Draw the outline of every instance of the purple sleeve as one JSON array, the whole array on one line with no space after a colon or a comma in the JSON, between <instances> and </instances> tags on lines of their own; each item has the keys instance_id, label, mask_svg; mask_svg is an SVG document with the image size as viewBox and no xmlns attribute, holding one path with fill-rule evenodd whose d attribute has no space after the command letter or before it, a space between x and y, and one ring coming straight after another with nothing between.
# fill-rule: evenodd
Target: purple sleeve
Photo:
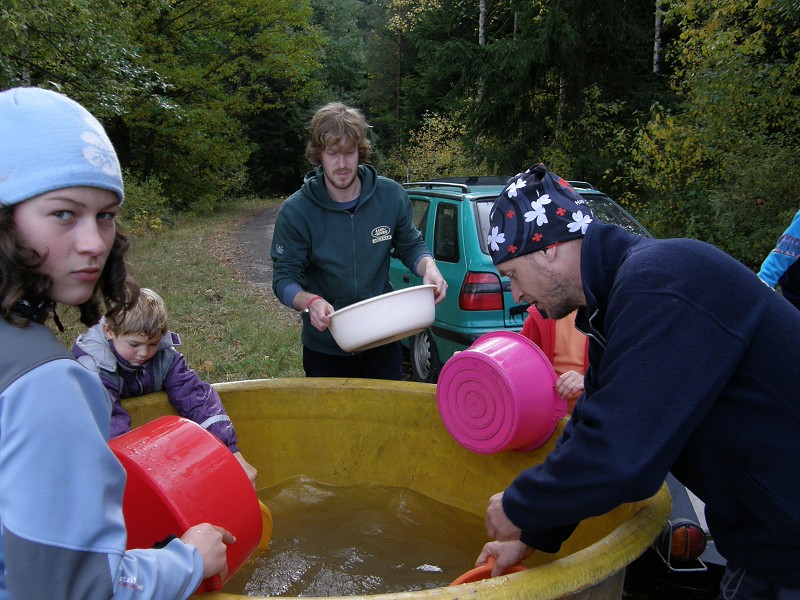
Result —
<instances>
[{"instance_id":1,"label":"purple sleeve","mask_svg":"<svg viewBox=\"0 0 800 600\"><path fill-rule=\"evenodd\" d=\"M129 414L122 405L120 399L120 381L119 377L110 375L108 372L100 370L99 374L100 378L110 398L112 406L110 424L109 439L112 439L131 430L131 418Z\"/></svg>"},{"instance_id":2,"label":"purple sleeve","mask_svg":"<svg viewBox=\"0 0 800 600\"><path fill-rule=\"evenodd\" d=\"M164 384L164 389L168 396L169 400L179 415L189 419L199 424L217 437L233 452L238 452L238 439L233 425L225 410L218 392L209 384L201 379L197 373L189 367L181 352L174 351L174 357L165 377Z\"/></svg>"},{"instance_id":3,"label":"purple sleeve","mask_svg":"<svg viewBox=\"0 0 800 600\"><path fill-rule=\"evenodd\" d=\"M129 414L121 405L120 401L116 400L112 405L112 412L110 422L110 427L109 438L112 439L131 430L131 418Z\"/></svg>"}]
</instances>

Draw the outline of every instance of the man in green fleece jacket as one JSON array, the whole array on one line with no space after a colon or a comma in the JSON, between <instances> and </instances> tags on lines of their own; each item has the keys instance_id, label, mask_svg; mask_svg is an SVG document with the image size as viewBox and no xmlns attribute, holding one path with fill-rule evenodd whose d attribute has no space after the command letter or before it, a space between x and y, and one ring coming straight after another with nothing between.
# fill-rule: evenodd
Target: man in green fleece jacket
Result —
<instances>
[{"instance_id":1,"label":"man in green fleece jacket","mask_svg":"<svg viewBox=\"0 0 800 600\"><path fill-rule=\"evenodd\" d=\"M303 186L283 203L276 220L271 250L273 265L273 291L282 303L302 312L303 366L307 377L354 377L398 380L402 378L400 341L355 353L346 352L339 348L328 329L331 313L348 305L392 291L389 279L390 252L423 279L423 283L436 285L436 303L444 299L447 285L413 221L412 207L404 188L392 180L379 176L372 166L365 164L371 154L371 145L367 137L368 124L361 111L337 102L324 105L311 120L306 156L316 168L305 176Z\"/></svg>"}]
</instances>

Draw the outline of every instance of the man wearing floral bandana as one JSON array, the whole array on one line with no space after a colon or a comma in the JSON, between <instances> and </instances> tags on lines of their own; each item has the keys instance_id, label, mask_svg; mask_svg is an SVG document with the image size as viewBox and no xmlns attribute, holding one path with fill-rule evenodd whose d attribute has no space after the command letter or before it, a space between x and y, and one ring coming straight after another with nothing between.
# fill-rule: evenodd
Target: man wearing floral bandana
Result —
<instances>
[{"instance_id":1,"label":"man wearing floral bandana","mask_svg":"<svg viewBox=\"0 0 800 600\"><path fill-rule=\"evenodd\" d=\"M706 503L706 519L717 548L728 562L720 587L726 599L800 598L800 313L736 260L709 244L689 239L652 240L600 222L566 182L539 165L516 177L497 199L490 216L489 248L500 274L510 277L514 301L531 303L557 319L578 308L576 326L590 337L589 366L585 376L585 390L552 453L543 464L523 471L506 490L491 497L486 514L487 531L494 540L486 545L475 563L483 565L490 554L496 557L495 575L538 550L555 553L581 520L608 512L621 503L644 500L657 492L669 471Z\"/></svg>"}]
</instances>

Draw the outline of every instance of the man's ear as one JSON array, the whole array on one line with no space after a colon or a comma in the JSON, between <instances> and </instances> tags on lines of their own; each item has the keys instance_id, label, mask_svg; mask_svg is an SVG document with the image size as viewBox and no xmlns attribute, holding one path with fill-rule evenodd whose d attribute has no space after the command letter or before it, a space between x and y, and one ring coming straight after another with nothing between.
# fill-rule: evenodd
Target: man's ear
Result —
<instances>
[{"instance_id":1,"label":"man's ear","mask_svg":"<svg viewBox=\"0 0 800 600\"><path fill-rule=\"evenodd\" d=\"M114 336L113 332L110 329L107 321L104 321L102 326L103 328L104 336L105 334L106 339L111 340Z\"/></svg>"},{"instance_id":2,"label":"man's ear","mask_svg":"<svg viewBox=\"0 0 800 600\"><path fill-rule=\"evenodd\" d=\"M558 245L554 245L548 247L541 251L541 254L545 257L546 262L552 263L556 258L559 246Z\"/></svg>"}]
</instances>

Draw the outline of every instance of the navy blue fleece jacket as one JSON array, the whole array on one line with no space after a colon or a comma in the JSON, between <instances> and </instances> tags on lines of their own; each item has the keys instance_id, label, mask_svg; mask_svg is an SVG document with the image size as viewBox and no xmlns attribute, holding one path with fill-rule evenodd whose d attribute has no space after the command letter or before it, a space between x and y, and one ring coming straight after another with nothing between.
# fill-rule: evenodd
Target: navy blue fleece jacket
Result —
<instances>
[{"instance_id":1,"label":"navy blue fleece jacket","mask_svg":"<svg viewBox=\"0 0 800 600\"><path fill-rule=\"evenodd\" d=\"M389 276L390 251L413 272L422 256L431 256L420 233L414 225L411 203L403 187L392 180L378 176L374 168L367 165L359 165L361 189L358 205L352 213L330 198L326 190L321 167L307 174L303 186L283 203L276 219L271 250L273 266L273 291L279 299L283 299L286 287L295 284L304 290L321 296L337 310L354 303L392 291ZM313 350L334 355L347 355L338 346L328 330L320 332L311 325L308 315L303 314L302 344Z\"/></svg>"},{"instance_id":2,"label":"navy blue fleece jacket","mask_svg":"<svg viewBox=\"0 0 800 600\"><path fill-rule=\"evenodd\" d=\"M736 260L710 245L695 240L652 240L632 235L615 226L595 223L587 229L581 252L582 280L587 303L575 322L591 336L585 391L555 447L544 463L521 473L505 492L503 506L509 518L523 530L522 541L544 551L556 551L580 520L609 511L622 502L643 500L656 492L669 470L706 503L706 519L718 549L729 561L787 585L800 585L800 313Z\"/></svg>"}]
</instances>

